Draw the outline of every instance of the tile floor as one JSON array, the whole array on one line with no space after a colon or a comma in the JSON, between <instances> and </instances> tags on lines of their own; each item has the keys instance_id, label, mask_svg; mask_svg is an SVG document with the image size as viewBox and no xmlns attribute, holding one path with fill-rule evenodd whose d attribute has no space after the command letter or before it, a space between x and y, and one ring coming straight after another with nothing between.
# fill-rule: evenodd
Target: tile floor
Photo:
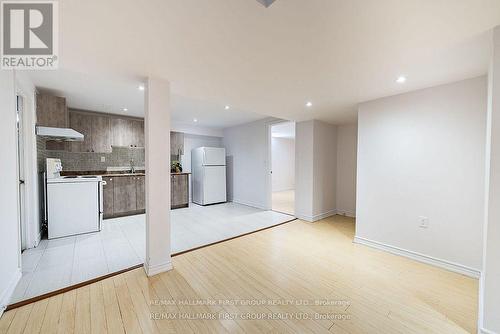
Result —
<instances>
[{"instance_id":1,"label":"tile floor","mask_svg":"<svg viewBox=\"0 0 500 334\"><path fill-rule=\"evenodd\" d=\"M43 239L37 248L24 251L22 255L23 275L14 292L11 303L30 298L74 284L124 269L142 263L145 252L145 215L132 216L105 220L101 232L50 240ZM173 210L171 214L171 238L173 254L285 222L291 220L293 216L271 211L265 211L233 203L227 203L204 207L193 204L188 208Z\"/></svg>"},{"instance_id":2,"label":"tile floor","mask_svg":"<svg viewBox=\"0 0 500 334\"><path fill-rule=\"evenodd\" d=\"M286 191L272 192L272 209L275 211L280 212L291 215L294 215L295 207L295 190L288 190Z\"/></svg>"}]
</instances>

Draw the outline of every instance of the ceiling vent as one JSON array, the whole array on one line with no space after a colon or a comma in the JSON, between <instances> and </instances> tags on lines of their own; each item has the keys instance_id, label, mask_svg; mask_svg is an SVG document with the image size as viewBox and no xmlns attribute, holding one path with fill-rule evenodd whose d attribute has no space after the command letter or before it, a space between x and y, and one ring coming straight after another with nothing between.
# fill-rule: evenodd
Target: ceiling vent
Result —
<instances>
[{"instance_id":1,"label":"ceiling vent","mask_svg":"<svg viewBox=\"0 0 500 334\"><path fill-rule=\"evenodd\" d=\"M268 7L276 1L277 0L256 0L267 8Z\"/></svg>"}]
</instances>

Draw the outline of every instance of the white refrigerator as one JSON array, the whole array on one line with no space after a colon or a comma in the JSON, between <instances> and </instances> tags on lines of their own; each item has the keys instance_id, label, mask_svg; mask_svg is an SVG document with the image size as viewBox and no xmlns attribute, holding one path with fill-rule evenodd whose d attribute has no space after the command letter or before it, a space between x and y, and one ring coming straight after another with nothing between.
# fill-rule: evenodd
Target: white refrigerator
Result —
<instances>
[{"instance_id":1,"label":"white refrigerator","mask_svg":"<svg viewBox=\"0 0 500 334\"><path fill-rule=\"evenodd\" d=\"M192 150L191 154L192 186L193 190L192 197L193 202L200 205L206 205L226 202L226 154L224 148L206 147L200 147Z\"/></svg>"}]
</instances>

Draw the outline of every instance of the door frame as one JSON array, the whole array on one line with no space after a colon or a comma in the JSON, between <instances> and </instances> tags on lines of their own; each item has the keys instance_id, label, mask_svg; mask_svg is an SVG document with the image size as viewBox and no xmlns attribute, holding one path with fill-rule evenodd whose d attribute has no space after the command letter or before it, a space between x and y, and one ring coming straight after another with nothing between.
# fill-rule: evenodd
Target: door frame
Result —
<instances>
[{"instance_id":1,"label":"door frame","mask_svg":"<svg viewBox=\"0 0 500 334\"><path fill-rule=\"evenodd\" d=\"M273 178L272 171L273 170L272 163L272 127L281 123L294 122L296 131L297 126L296 122L292 120L279 119L275 119L268 122L267 125L267 171L266 186L267 190L266 193L266 197L267 209L272 211L272 176ZM297 145L296 144L297 139L295 136L295 154Z\"/></svg>"},{"instance_id":2,"label":"door frame","mask_svg":"<svg viewBox=\"0 0 500 334\"><path fill-rule=\"evenodd\" d=\"M37 162L37 146L35 129L36 123L36 90L28 76L25 73L15 72L15 99L20 95L23 100L23 136L24 154L23 158L24 162L24 178L25 182L24 186L25 198L24 208L25 212L24 216L25 238L25 245L27 249L38 246L41 239L41 230L40 211L39 178ZM21 230L19 230L19 244L21 249ZM17 225L20 227L21 222ZM16 164L20 163L16 160ZM19 165L17 167L19 172Z\"/></svg>"},{"instance_id":3,"label":"door frame","mask_svg":"<svg viewBox=\"0 0 500 334\"><path fill-rule=\"evenodd\" d=\"M26 185L26 176L25 145L25 122L24 115L25 117L24 109L25 99L23 95L16 93L15 105L17 122L16 123L16 132L17 174L18 188L17 190L19 215L18 219L19 223L19 236L21 252L27 249L28 230L29 230L27 222L27 209L26 200L27 196Z\"/></svg>"}]
</instances>

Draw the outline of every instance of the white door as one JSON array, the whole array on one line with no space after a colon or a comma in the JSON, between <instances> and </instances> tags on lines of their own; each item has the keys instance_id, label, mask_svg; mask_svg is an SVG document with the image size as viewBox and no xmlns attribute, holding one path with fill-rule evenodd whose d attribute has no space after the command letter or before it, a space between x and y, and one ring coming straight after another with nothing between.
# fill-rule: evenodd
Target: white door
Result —
<instances>
[{"instance_id":1,"label":"white door","mask_svg":"<svg viewBox=\"0 0 500 334\"><path fill-rule=\"evenodd\" d=\"M204 191L203 205L219 203L226 202L226 170L225 166L204 166L204 182L203 193Z\"/></svg>"},{"instance_id":2,"label":"white door","mask_svg":"<svg viewBox=\"0 0 500 334\"><path fill-rule=\"evenodd\" d=\"M208 166L224 166L225 164L225 148L205 147L204 150L204 158L203 165Z\"/></svg>"}]
</instances>

